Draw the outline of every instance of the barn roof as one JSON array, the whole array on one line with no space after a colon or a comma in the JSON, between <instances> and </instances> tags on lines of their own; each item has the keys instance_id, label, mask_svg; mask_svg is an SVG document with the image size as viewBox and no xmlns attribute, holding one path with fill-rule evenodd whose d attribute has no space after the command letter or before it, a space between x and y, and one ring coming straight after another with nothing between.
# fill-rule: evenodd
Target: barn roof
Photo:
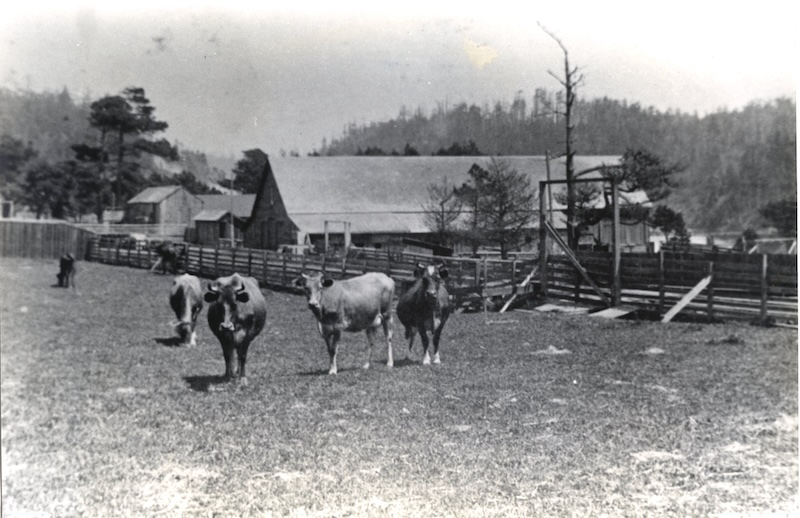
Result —
<instances>
[{"instance_id":1,"label":"barn roof","mask_svg":"<svg viewBox=\"0 0 800 518\"><path fill-rule=\"evenodd\" d=\"M455 187L469 180L468 172L474 163L486 168L491 157L435 157L429 156L407 157L302 157L270 158L269 163L289 216L302 231L310 233L322 233L325 221L346 220L351 222L352 233L379 232L405 233L428 232L422 206L428 199L428 186L445 178ZM547 179L547 165L544 156L498 157L508 162L511 168L527 175L535 192L539 181ZM574 159L576 172L606 164L613 165L619 162L619 156L581 156ZM565 158L550 160L551 179L563 179L565 175Z\"/></svg>"},{"instance_id":2,"label":"barn roof","mask_svg":"<svg viewBox=\"0 0 800 518\"><path fill-rule=\"evenodd\" d=\"M256 194L245 194L243 195L201 195L197 196L203 201L203 209L230 212L233 203L233 212L236 217L242 219L248 219L251 215L253 206L256 198Z\"/></svg>"},{"instance_id":3,"label":"barn roof","mask_svg":"<svg viewBox=\"0 0 800 518\"><path fill-rule=\"evenodd\" d=\"M230 211L220 210L203 210L191 219L195 221L218 221L224 217Z\"/></svg>"},{"instance_id":4,"label":"barn roof","mask_svg":"<svg viewBox=\"0 0 800 518\"><path fill-rule=\"evenodd\" d=\"M150 187L145 189L127 202L128 204L137 203L159 203L182 188L180 185L174 185L172 186Z\"/></svg>"}]
</instances>

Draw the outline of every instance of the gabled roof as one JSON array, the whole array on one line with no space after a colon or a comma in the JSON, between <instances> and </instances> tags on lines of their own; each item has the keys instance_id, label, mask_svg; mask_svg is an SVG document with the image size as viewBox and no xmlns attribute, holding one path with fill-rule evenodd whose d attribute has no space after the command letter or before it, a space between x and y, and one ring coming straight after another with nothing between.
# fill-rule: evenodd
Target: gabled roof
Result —
<instances>
[{"instance_id":1,"label":"gabled roof","mask_svg":"<svg viewBox=\"0 0 800 518\"><path fill-rule=\"evenodd\" d=\"M229 211L221 210L203 210L191 219L195 221L218 221L224 217L225 215L229 214Z\"/></svg>"},{"instance_id":2,"label":"gabled roof","mask_svg":"<svg viewBox=\"0 0 800 518\"><path fill-rule=\"evenodd\" d=\"M153 187L147 188L131 199L127 202L128 204L135 203L159 203L173 194L183 188L179 185L169 186Z\"/></svg>"},{"instance_id":3,"label":"gabled roof","mask_svg":"<svg viewBox=\"0 0 800 518\"><path fill-rule=\"evenodd\" d=\"M423 205L428 199L428 186L445 178L454 186L459 186L469 179L468 173L473 163L485 168L490 163L491 157L435 157L429 156L407 157L303 157L269 158L268 166L276 181L288 214L301 231L309 233L323 233L325 221L350 220L352 233L375 232L409 233L430 232L424 221ZM497 157L507 161L511 168L527 175L534 191L538 193L538 181L547 180L547 164L544 156ZM619 156L587 156L574 158L576 173L603 164L612 165L619 163ZM565 158L550 160L551 179L565 179Z\"/></svg>"},{"instance_id":4,"label":"gabled roof","mask_svg":"<svg viewBox=\"0 0 800 518\"><path fill-rule=\"evenodd\" d=\"M197 196L203 201L203 210L221 210L227 212L231 212L231 206L233 206L233 213L237 218L246 219L250 218L256 198L256 194L246 194L242 195L201 195Z\"/></svg>"}]
</instances>

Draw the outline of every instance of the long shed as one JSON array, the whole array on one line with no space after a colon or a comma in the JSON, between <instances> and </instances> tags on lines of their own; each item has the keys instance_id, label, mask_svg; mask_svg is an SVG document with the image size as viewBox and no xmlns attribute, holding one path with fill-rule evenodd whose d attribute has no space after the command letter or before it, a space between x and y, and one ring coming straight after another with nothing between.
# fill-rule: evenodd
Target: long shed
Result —
<instances>
[{"instance_id":1,"label":"long shed","mask_svg":"<svg viewBox=\"0 0 800 518\"><path fill-rule=\"evenodd\" d=\"M486 167L491 157L441 157L435 156L387 157L343 156L339 157L292 157L268 159L245 231L244 242L247 247L276 250L280 245L321 244L327 229L343 241L344 228L348 228L353 245L380 247L393 243L401 244L403 238L430 239L432 234L425 222L424 204L428 199L428 186L445 178L453 185L461 185L469 179L468 172L474 163ZM510 167L528 176L532 189L537 190L539 181L548 180L548 166L544 156L499 157L508 162ZM604 164L613 165L619 162L619 156L579 156L574 159L576 172ZM565 178L565 159L550 159L550 179Z\"/></svg>"}]
</instances>

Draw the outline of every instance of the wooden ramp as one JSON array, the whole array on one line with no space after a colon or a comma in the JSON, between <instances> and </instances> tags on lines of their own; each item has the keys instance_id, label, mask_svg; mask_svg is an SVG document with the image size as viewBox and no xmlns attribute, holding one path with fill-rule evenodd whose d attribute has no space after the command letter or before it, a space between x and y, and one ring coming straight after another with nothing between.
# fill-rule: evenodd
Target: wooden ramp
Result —
<instances>
[{"instance_id":1,"label":"wooden ramp","mask_svg":"<svg viewBox=\"0 0 800 518\"><path fill-rule=\"evenodd\" d=\"M534 311L545 312L554 312L570 314L585 314L590 311L590 307L582 307L571 305L561 305L548 303L536 307Z\"/></svg>"},{"instance_id":2,"label":"wooden ramp","mask_svg":"<svg viewBox=\"0 0 800 518\"><path fill-rule=\"evenodd\" d=\"M638 308L631 306L627 306L623 305L609 308L590 314L591 317L595 317L611 319L618 318L629 314L633 312L637 311Z\"/></svg>"}]
</instances>

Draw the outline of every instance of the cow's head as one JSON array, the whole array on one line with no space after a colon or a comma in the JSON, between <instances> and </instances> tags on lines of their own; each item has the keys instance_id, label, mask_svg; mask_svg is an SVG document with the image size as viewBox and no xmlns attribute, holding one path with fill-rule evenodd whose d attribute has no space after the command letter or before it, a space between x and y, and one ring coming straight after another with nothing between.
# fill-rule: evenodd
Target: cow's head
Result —
<instances>
[{"instance_id":1,"label":"cow's head","mask_svg":"<svg viewBox=\"0 0 800 518\"><path fill-rule=\"evenodd\" d=\"M303 273L300 277L295 280L295 286L303 290L307 298L308 307L318 319L321 312L321 299L323 290L330 287L334 284L334 280L321 273L310 275Z\"/></svg>"},{"instance_id":2,"label":"cow's head","mask_svg":"<svg viewBox=\"0 0 800 518\"><path fill-rule=\"evenodd\" d=\"M426 298L431 301L435 300L438 294L439 288L442 280L447 278L449 274L447 269L441 261L437 260L431 265L426 265L422 263L418 263L414 271L414 277L420 281L423 290Z\"/></svg>"},{"instance_id":3,"label":"cow's head","mask_svg":"<svg viewBox=\"0 0 800 518\"><path fill-rule=\"evenodd\" d=\"M234 276L230 282L223 283L218 279L208 284L208 290L204 296L204 300L210 304L220 304L223 308L223 320L219 325L220 330L225 331L234 331L238 313L238 308L237 304L243 304L249 302L250 298L245 286L238 277Z\"/></svg>"}]
</instances>

